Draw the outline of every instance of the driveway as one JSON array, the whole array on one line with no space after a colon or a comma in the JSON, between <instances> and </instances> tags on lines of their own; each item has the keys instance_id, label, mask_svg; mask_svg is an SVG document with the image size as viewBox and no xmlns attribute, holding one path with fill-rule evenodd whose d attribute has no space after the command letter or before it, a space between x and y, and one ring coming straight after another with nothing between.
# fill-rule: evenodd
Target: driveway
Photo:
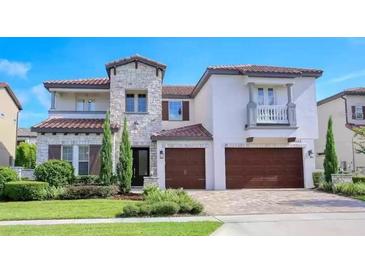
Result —
<instances>
[{"instance_id":1,"label":"driveway","mask_svg":"<svg viewBox=\"0 0 365 274\"><path fill-rule=\"evenodd\" d=\"M200 190L189 191L189 193L204 205L205 211L208 215L236 215L259 214L312 213L358 212L365 212L365 202L332 194L321 192L316 190L302 189L243 189L239 190L210 191Z\"/></svg>"}]
</instances>

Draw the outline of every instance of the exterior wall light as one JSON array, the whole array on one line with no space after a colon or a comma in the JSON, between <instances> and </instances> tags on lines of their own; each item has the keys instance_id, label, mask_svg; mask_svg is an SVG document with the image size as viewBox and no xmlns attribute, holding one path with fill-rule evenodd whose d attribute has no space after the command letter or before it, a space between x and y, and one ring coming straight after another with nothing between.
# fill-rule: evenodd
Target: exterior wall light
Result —
<instances>
[{"instance_id":1,"label":"exterior wall light","mask_svg":"<svg viewBox=\"0 0 365 274\"><path fill-rule=\"evenodd\" d=\"M164 151L162 149L159 151L160 159L164 159Z\"/></svg>"},{"instance_id":2,"label":"exterior wall light","mask_svg":"<svg viewBox=\"0 0 365 274\"><path fill-rule=\"evenodd\" d=\"M309 157L312 158L313 158L313 154L314 154L312 150L308 150L308 152L307 152Z\"/></svg>"}]
</instances>

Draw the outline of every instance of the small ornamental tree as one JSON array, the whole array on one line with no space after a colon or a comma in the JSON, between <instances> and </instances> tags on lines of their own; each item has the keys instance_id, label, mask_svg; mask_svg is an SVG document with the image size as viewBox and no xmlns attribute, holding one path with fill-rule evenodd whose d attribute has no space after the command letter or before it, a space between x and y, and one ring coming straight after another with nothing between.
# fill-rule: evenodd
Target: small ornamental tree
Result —
<instances>
[{"instance_id":1,"label":"small ornamental tree","mask_svg":"<svg viewBox=\"0 0 365 274\"><path fill-rule=\"evenodd\" d=\"M327 182L331 182L331 175L337 173L338 171L338 160L337 158L335 144L333 132L333 126L332 117L330 117L328 121L328 125L326 139L325 156L324 163L324 167L325 179Z\"/></svg>"},{"instance_id":2,"label":"small ornamental tree","mask_svg":"<svg viewBox=\"0 0 365 274\"><path fill-rule=\"evenodd\" d=\"M18 145L16 151L16 155L15 164L16 166L20 166L26 168L33 168L35 167L36 159L36 145L23 142Z\"/></svg>"},{"instance_id":3,"label":"small ornamental tree","mask_svg":"<svg viewBox=\"0 0 365 274\"><path fill-rule=\"evenodd\" d=\"M357 136L357 141L354 141L355 147L355 151L360 154L365 154L365 127L354 127L353 130L355 133L356 138Z\"/></svg>"},{"instance_id":4,"label":"small ornamental tree","mask_svg":"<svg viewBox=\"0 0 365 274\"><path fill-rule=\"evenodd\" d=\"M104 121L103 128L103 137L101 149L101 163L99 176L102 183L106 185L110 185L111 184L112 172L112 147L111 136L110 117L109 112L107 112L106 117Z\"/></svg>"},{"instance_id":5,"label":"small ornamental tree","mask_svg":"<svg viewBox=\"0 0 365 274\"><path fill-rule=\"evenodd\" d=\"M129 193L130 189L131 191L132 171L133 159L132 152L127 126L127 121L125 117L122 135L122 139L120 144L119 157L119 162L117 166L117 173L118 179L120 186L120 191L124 193Z\"/></svg>"}]
</instances>

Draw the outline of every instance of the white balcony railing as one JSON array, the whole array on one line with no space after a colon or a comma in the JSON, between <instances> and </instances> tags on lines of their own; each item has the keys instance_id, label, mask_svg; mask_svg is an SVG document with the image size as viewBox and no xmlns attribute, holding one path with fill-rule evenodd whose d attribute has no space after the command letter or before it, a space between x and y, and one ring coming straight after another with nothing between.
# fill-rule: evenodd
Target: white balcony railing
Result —
<instances>
[{"instance_id":1,"label":"white balcony railing","mask_svg":"<svg viewBox=\"0 0 365 274\"><path fill-rule=\"evenodd\" d=\"M288 107L285 105L258 105L257 108L257 124L286 124L289 122L288 119Z\"/></svg>"}]
</instances>

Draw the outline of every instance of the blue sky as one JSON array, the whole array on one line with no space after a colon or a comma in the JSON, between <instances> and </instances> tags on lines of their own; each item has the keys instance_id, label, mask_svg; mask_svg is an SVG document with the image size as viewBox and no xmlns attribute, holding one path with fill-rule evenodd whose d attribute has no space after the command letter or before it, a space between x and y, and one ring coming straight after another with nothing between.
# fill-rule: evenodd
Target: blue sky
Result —
<instances>
[{"instance_id":1,"label":"blue sky","mask_svg":"<svg viewBox=\"0 0 365 274\"><path fill-rule=\"evenodd\" d=\"M164 84L195 84L209 65L228 64L260 64L284 66L319 68L324 70L324 75L317 81L317 99L321 99L350 87L365 86L365 39L359 38L0 38L0 82L4 81L9 83L22 103L24 109L20 116L20 127L30 127L46 118L49 105L49 94L43 87L42 82L46 80L87 78L92 77L106 77L105 63L120 58L132 55L137 53L168 65L164 80Z\"/></svg>"}]
</instances>

